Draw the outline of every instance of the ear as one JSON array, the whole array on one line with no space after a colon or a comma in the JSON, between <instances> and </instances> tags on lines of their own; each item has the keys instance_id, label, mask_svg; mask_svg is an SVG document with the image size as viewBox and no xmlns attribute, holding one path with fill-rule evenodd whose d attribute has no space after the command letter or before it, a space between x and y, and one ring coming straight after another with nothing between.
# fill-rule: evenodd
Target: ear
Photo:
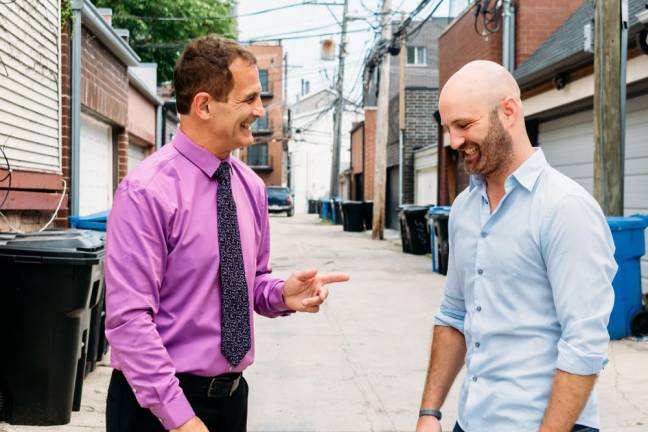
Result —
<instances>
[{"instance_id":1,"label":"ear","mask_svg":"<svg viewBox=\"0 0 648 432\"><path fill-rule=\"evenodd\" d=\"M190 110L191 111L202 120L207 120L210 116L210 111L209 104L212 100L211 96L206 92L198 92L193 98Z\"/></svg>"},{"instance_id":2,"label":"ear","mask_svg":"<svg viewBox=\"0 0 648 432\"><path fill-rule=\"evenodd\" d=\"M500 120L503 125L507 128L512 128L517 122L521 114L521 102L516 97L510 96L503 99L500 104L501 112L501 116Z\"/></svg>"}]
</instances>

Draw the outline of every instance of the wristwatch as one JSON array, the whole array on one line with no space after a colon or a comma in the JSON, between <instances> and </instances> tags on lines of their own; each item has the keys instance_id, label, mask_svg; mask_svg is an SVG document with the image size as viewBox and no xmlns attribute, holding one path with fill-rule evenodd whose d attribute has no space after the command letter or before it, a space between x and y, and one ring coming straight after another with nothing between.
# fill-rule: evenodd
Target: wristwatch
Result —
<instances>
[{"instance_id":1,"label":"wristwatch","mask_svg":"<svg viewBox=\"0 0 648 432\"><path fill-rule=\"evenodd\" d=\"M442 415L441 411L433 409L421 409L419 412L419 417L424 416L431 416L435 417L439 420L441 420L442 416Z\"/></svg>"}]
</instances>

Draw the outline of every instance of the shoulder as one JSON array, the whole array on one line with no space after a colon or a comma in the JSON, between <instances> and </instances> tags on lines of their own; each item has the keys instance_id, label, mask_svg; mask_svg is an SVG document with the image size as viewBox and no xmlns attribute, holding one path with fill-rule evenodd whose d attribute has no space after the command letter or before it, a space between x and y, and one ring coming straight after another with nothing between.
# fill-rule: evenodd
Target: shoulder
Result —
<instances>
[{"instance_id":1,"label":"shoulder","mask_svg":"<svg viewBox=\"0 0 648 432\"><path fill-rule=\"evenodd\" d=\"M239 175L241 179L247 186L251 188L256 192L260 193L265 194L265 184L255 171L253 170L246 164L236 157L232 156L230 159L233 170Z\"/></svg>"}]
</instances>

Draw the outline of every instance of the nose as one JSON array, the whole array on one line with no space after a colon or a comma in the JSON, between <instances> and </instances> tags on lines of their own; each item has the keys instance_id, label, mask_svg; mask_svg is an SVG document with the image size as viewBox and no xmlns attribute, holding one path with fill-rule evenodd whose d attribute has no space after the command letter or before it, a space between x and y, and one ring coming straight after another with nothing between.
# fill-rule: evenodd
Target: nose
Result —
<instances>
[{"instance_id":1,"label":"nose","mask_svg":"<svg viewBox=\"0 0 648 432\"><path fill-rule=\"evenodd\" d=\"M256 102L253 108L253 114L257 117L263 117L265 114L265 109L260 98L256 101Z\"/></svg>"},{"instance_id":2,"label":"nose","mask_svg":"<svg viewBox=\"0 0 648 432\"><path fill-rule=\"evenodd\" d=\"M464 144L465 140L465 139L462 134L456 132L451 130L449 133L450 137L450 145L453 150L458 150Z\"/></svg>"}]
</instances>

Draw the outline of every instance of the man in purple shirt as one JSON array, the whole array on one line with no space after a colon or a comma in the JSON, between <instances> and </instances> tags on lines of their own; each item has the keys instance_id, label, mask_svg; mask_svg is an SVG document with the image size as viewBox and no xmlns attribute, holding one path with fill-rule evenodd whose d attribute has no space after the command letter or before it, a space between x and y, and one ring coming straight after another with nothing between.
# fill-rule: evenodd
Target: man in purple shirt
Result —
<instances>
[{"instance_id":1,"label":"man in purple shirt","mask_svg":"<svg viewBox=\"0 0 648 432\"><path fill-rule=\"evenodd\" d=\"M175 65L174 76L177 108L182 118L174 140L141 163L118 187L108 224L106 268L106 335L112 347L113 374L108 392L106 418L108 432L168 430L186 432L246 431L248 386L240 373L254 361L253 311L271 318L296 311L317 312L329 293L325 284L349 280L346 274L318 275L316 269L294 273L286 282L271 276L268 207L264 183L250 168L230 155L232 150L252 144L251 123L264 114L255 57L236 43L210 35L191 42Z\"/></svg>"}]
</instances>

